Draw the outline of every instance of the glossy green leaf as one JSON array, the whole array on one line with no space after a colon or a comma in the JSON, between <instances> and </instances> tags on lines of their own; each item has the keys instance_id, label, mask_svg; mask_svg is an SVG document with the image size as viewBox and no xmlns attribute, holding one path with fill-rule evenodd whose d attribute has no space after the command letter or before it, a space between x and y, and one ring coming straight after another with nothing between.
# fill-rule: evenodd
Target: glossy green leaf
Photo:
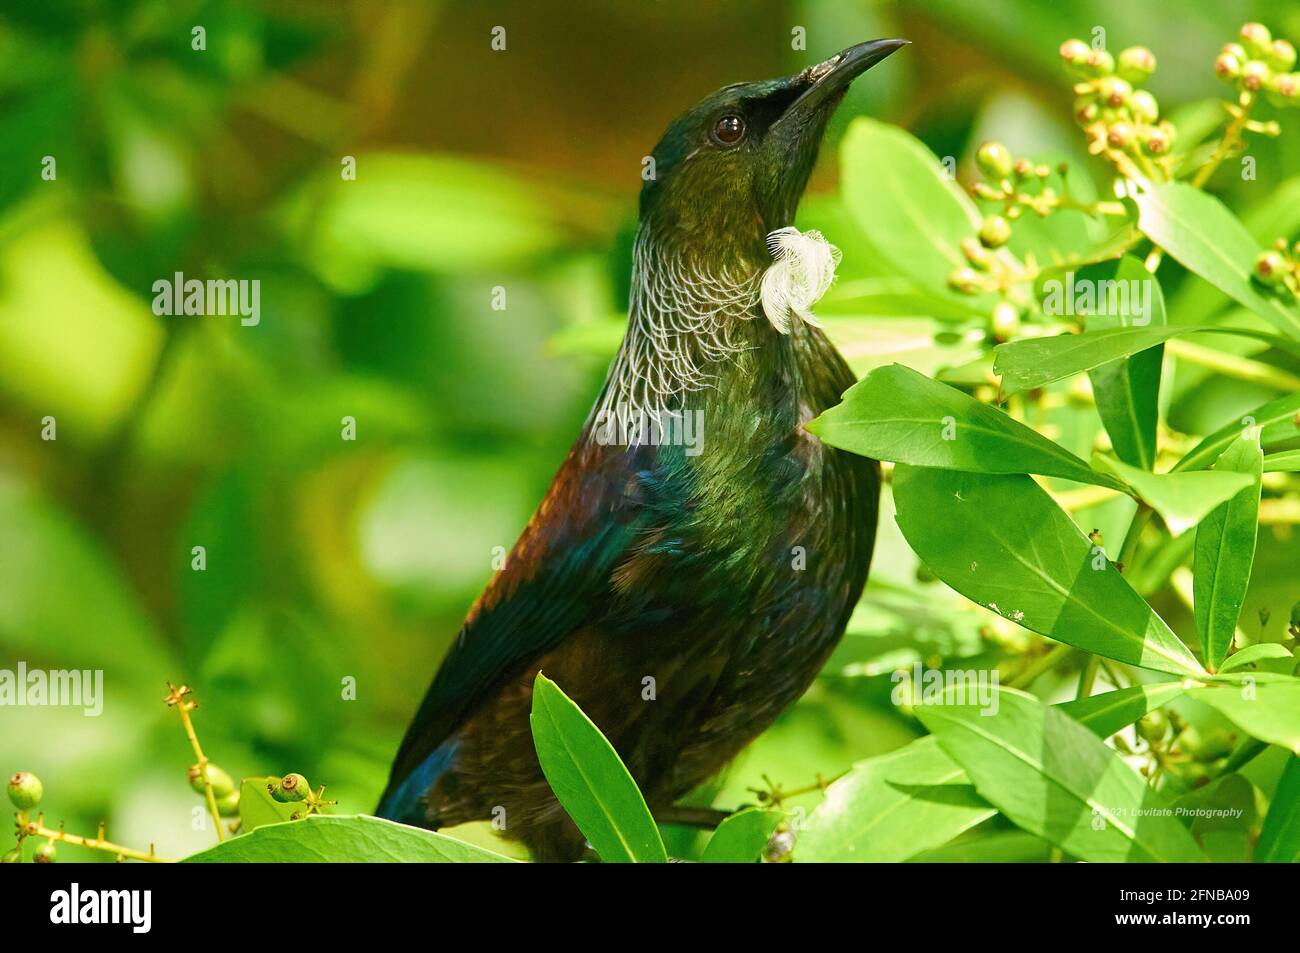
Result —
<instances>
[{"instance_id":1,"label":"glossy green leaf","mask_svg":"<svg viewBox=\"0 0 1300 953\"><path fill-rule=\"evenodd\" d=\"M1150 711L1160 708L1184 694L1188 688L1180 681L1165 682L1133 686L1063 703L1057 706L1061 711L1083 724L1100 737L1106 738L1123 728L1134 723Z\"/></svg>"},{"instance_id":2,"label":"glossy green leaf","mask_svg":"<svg viewBox=\"0 0 1300 953\"><path fill-rule=\"evenodd\" d=\"M1186 647L1042 488L1029 477L976 474L899 465L895 468L893 484L898 523L908 543L933 573L966 597L1027 628L1105 657L1176 675L1203 674L1203 669Z\"/></svg>"},{"instance_id":3,"label":"glossy green leaf","mask_svg":"<svg viewBox=\"0 0 1300 953\"><path fill-rule=\"evenodd\" d=\"M1300 412L1300 392L1296 392L1266 403L1230 422L1205 438L1183 457L1171 470L1176 471L1202 469L1212 465L1229 445L1241 435L1244 426L1259 427L1261 444L1266 447L1271 444L1300 437L1300 423L1295 419Z\"/></svg>"},{"instance_id":4,"label":"glossy green leaf","mask_svg":"<svg viewBox=\"0 0 1300 953\"><path fill-rule=\"evenodd\" d=\"M1159 513L1172 535L1177 536L1196 525L1216 507L1250 485L1252 479L1246 474L1218 470L1156 474L1099 454L1093 458L1096 469L1113 473L1131 486L1138 496Z\"/></svg>"},{"instance_id":5,"label":"glossy green leaf","mask_svg":"<svg viewBox=\"0 0 1300 953\"><path fill-rule=\"evenodd\" d=\"M1194 574L1194 615L1207 668L1216 672L1227 656L1249 584L1256 546L1261 486L1262 455L1257 436L1245 440L1244 435L1222 453L1212 472L1169 474L1168 479L1224 473L1243 474L1250 481L1226 501L1215 507L1198 526L1196 534Z\"/></svg>"},{"instance_id":6,"label":"glossy green leaf","mask_svg":"<svg viewBox=\"0 0 1300 953\"><path fill-rule=\"evenodd\" d=\"M710 838L701 857L701 863L752 863L757 862L771 835L784 816L783 812L753 808L733 814L721 823Z\"/></svg>"},{"instance_id":7,"label":"glossy green leaf","mask_svg":"<svg viewBox=\"0 0 1300 953\"><path fill-rule=\"evenodd\" d=\"M927 704L916 707L916 714L936 736L941 747L963 768L978 792L1016 825L1051 842L1070 855L1089 862L1194 862L1206 859L1188 831L1176 817L1162 813L1169 804L1111 748L1063 712L1019 691L1000 689L996 714L984 714L978 704Z\"/></svg>"},{"instance_id":8,"label":"glossy green leaf","mask_svg":"<svg viewBox=\"0 0 1300 953\"><path fill-rule=\"evenodd\" d=\"M1295 472L1300 471L1300 450L1292 450L1267 455L1263 460L1263 472Z\"/></svg>"},{"instance_id":9,"label":"glossy green leaf","mask_svg":"<svg viewBox=\"0 0 1300 953\"><path fill-rule=\"evenodd\" d=\"M976 300L947 289L947 277L956 269L967 267L959 242L977 232L983 217L924 144L899 127L860 116L851 123L841 143L840 158L843 200L868 243L897 273L908 276L925 289L949 298L971 311Z\"/></svg>"},{"instance_id":10,"label":"glossy green leaf","mask_svg":"<svg viewBox=\"0 0 1300 953\"><path fill-rule=\"evenodd\" d=\"M1097 473L1078 457L999 410L900 364L877 368L846 392L843 401L806 425L809 430L831 445L877 459L923 466L988 473L1035 473L1105 486L1126 492L1125 484L1110 475Z\"/></svg>"},{"instance_id":11,"label":"glossy green leaf","mask_svg":"<svg viewBox=\"0 0 1300 953\"><path fill-rule=\"evenodd\" d=\"M1255 863L1289 863L1300 862L1300 756L1293 755L1288 761L1275 790L1259 836L1254 856Z\"/></svg>"},{"instance_id":12,"label":"glossy green leaf","mask_svg":"<svg viewBox=\"0 0 1300 953\"><path fill-rule=\"evenodd\" d=\"M1158 416L1158 403L1164 348L1159 345L1139 353L1120 358L1093 368L1089 372L1096 407L1117 457L1128 464L1146 470L1152 470L1156 455L1156 428ZM1132 319L1156 327L1166 325L1165 303L1159 282L1136 257L1125 257L1118 262L1091 266L1080 273L1084 278L1100 282L1110 281L1144 289L1142 314L1133 314ZM1123 318L1112 314L1089 314L1086 319L1089 331L1119 327Z\"/></svg>"},{"instance_id":13,"label":"glossy green leaf","mask_svg":"<svg viewBox=\"0 0 1300 953\"><path fill-rule=\"evenodd\" d=\"M1280 644L1274 643L1260 643L1248 646L1229 656L1217 670L1221 673L1227 673L1239 670L1247 666L1272 659L1294 659L1293 653Z\"/></svg>"},{"instance_id":14,"label":"glossy green leaf","mask_svg":"<svg viewBox=\"0 0 1300 953\"><path fill-rule=\"evenodd\" d=\"M313 815L300 821L265 825L250 833L235 837L185 859L189 863L460 863L513 862L509 858L438 833L369 816L327 816Z\"/></svg>"},{"instance_id":15,"label":"glossy green leaf","mask_svg":"<svg viewBox=\"0 0 1300 953\"><path fill-rule=\"evenodd\" d=\"M1171 182L1153 187L1135 197L1140 211L1139 228L1154 242L1189 270L1265 319L1292 338L1300 338L1300 313L1293 304L1280 296L1266 293L1252 284L1251 275L1260 246L1242 224L1218 199L1185 183Z\"/></svg>"},{"instance_id":16,"label":"glossy green leaf","mask_svg":"<svg viewBox=\"0 0 1300 953\"><path fill-rule=\"evenodd\" d=\"M539 673L535 681L530 722L541 767L555 795L604 862L666 862L667 858L660 834L642 795L619 756L602 733L554 682Z\"/></svg>"},{"instance_id":17,"label":"glossy green leaf","mask_svg":"<svg viewBox=\"0 0 1300 953\"><path fill-rule=\"evenodd\" d=\"M1248 734L1257 739L1286 748L1294 753L1300 753L1300 679L1288 676L1262 672L1221 674L1214 684L1190 690L1189 696L1214 708Z\"/></svg>"},{"instance_id":18,"label":"glossy green leaf","mask_svg":"<svg viewBox=\"0 0 1300 953\"><path fill-rule=\"evenodd\" d=\"M960 767L942 750L934 739L926 737L915 741L894 752L862 762L827 788L825 798L810 815L794 849L797 861L835 862L891 862L905 860L925 850L937 847L996 813L994 809L976 793Z\"/></svg>"}]
</instances>

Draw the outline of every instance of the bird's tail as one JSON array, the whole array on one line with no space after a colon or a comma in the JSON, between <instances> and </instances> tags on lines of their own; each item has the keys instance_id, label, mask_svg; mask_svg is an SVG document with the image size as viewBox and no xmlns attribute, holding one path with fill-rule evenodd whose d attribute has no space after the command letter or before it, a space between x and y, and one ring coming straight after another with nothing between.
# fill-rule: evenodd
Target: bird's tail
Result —
<instances>
[{"instance_id":1,"label":"bird's tail","mask_svg":"<svg viewBox=\"0 0 1300 953\"><path fill-rule=\"evenodd\" d=\"M456 742L450 739L432 751L413 771L402 778L391 778L376 810L376 816L400 823L429 828L437 826L435 820L430 817L425 795L437 781L452 765L456 751Z\"/></svg>"}]
</instances>

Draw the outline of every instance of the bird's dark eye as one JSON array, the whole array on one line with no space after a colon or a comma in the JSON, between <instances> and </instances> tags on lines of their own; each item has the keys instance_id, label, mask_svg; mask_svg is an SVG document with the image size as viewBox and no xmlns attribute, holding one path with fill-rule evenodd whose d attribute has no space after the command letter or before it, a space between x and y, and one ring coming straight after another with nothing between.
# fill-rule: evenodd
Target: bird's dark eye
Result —
<instances>
[{"instance_id":1,"label":"bird's dark eye","mask_svg":"<svg viewBox=\"0 0 1300 953\"><path fill-rule=\"evenodd\" d=\"M715 140L724 145L733 145L742 139L746 129L744 121L741 117L734 115L727 115L720 118L715 125L713 133Z\"/></svg>"}]
</instances>

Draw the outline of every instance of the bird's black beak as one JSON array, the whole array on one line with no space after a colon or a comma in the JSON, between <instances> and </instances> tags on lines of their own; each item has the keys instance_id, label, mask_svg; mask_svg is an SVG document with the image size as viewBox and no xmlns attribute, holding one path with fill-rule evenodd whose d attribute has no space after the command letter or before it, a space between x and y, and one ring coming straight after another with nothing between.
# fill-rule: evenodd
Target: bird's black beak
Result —
<instances>
[{"instance_id":1,"label":"bird's black beak","mask_svg":"<svg viewBox=\"0 0 1300 953\"><path fill-rule=\"evenodd\" d=\"M829 114L855 78L910 42L903 39L881 39L866 42L850 47L820 64L813 66L790 78L791 85L804 90L774 124L774 130L791 131L804 127Z\"/></svg>"}]
</instances>

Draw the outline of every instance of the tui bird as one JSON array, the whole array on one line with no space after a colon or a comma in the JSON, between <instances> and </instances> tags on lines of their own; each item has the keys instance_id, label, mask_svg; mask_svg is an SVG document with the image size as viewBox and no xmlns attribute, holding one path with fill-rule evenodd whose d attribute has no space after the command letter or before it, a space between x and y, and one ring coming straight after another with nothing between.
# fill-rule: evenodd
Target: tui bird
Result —
<instances>
[{"instance_id":1,"label":"tui bird","mask_svg":"<svg viewBox=\"0 0 1300 953\"><path fill-rule=\"evenodd\" d=\"M891 38L860 44L790 77L723 87L676 119L653 152L653 169L641 191L627 332L593 410L542 502L502 567L476 602L403 738L378 815L431 829L476 820L503 819L506 836L524 842L536 861L574 860L582 854L585 841L553 796L536 758L529 721L533 681L540 670L556 681L604 732L641 788L652 811L661 813L726 765L806 689L841 636L865 582L876 530L880 477L877 463L824 446L802 425L837 402L855 377L805 308L782 309L782 289L764 278L790 229L829 118L854 78L907 43ZM698 423L694 441L680 440L682 421Z\"/></svg>"}]
</instances>

